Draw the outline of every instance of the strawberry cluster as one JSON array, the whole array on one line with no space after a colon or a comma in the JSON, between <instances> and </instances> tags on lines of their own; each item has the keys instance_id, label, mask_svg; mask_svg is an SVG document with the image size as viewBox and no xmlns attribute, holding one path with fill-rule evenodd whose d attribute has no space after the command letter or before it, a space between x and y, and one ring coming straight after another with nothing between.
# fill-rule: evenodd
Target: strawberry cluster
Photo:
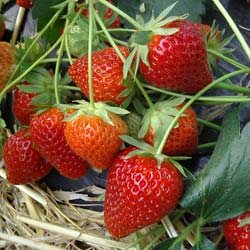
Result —
<instances>
[{"instance_id":1,"label":"strawberry cluster","mask_svg":"<svg viewBox=\"0 0 250 250\"><path fill-rule=\"evenodd\" d=\"M106 8L103 13L98 4L88 6L84 3L78 3L69 15L79 17L68 27L71 17L65 23L61 37L64 42L58 53L68 55L66 74L62 77L58 68L61 57L55 65L42 63L25 73L37 61L34 55L40 58L46 51L28 41L18 48L7 43L0 43L0 57L5 59L1 62L0 85L4 93L13 89L14 97L12 109L20 129L7 139L4 146L3 157L9 183L22 184L38 181L48 174L53 166L64 177L75 179L83 177L90 167L98 171L107 170L108 172L104 205L104 218L106 227L113 236L121 238L159 221L176 208L184 190L184 178L182 168L177 160L192 157L197 151L199 133L195 109L186 105L185 97L173 98L165 94L151 98L150 92L144 89L142 82L149 88L181 93L196 94L213 81L212 69L207 53L207 42L214 37L209 35L211 31L210 27L188 21L181 17L154 19L144 25L138 25L137 30L133 32L127 42L121 41L117 44L108 36L104 39L104 35L97 30L91 41L82 35L87 33L84 27L104 28L103 33L108 32L107 28L120 28L120 19L111 8ZM22 59L19 69L17 59L13 54L19 50L32 50L32 57L28 60ZM32 1L17 1L17 4L25 8L33 7ZM90 25L89 16L95 17L95 25ZM12 81L19 78L18 85ZM91 44L94 50L88 50ZM19 79L22 72L25 76ZM103 23L97 18L102 17ZM236 250L242 249L242 244ZM87 35L91 34L89 29Z\"/></svg>"}]
</instances>

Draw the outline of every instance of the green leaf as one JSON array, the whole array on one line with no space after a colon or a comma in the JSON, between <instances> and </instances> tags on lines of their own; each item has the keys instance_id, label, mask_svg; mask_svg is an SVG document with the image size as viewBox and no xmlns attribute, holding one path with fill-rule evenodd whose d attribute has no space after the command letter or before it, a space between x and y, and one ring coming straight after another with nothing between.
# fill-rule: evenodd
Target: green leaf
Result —
<instances>
[{"instance_id":1,"label":"green leaf","mask_svg":"<svg viewBox=\"0 0 250 250\"><path fill-rule=\"evenodd\" d=\"M211 241L203 235L202 234L199 240L192 249L193 250L216 250L216 245Z\"/></svg>"},{"instance_id":2,"label":"green leaf","mask_svg":"<svg viewBox=\"0 0 250 250\"><path fill-rule=\"evenodd\" d=\"M133 49L132 51L127 58L124 64L123 69L123 78L126 79L127 77L128 72L131 66L136 53L136 49Z\"/></svg>"},{"instance_id":3,"label":"green leaf","mask_svg":"<svg viewBox=\"0 0 250 250\"><path fill-rule=\"evenodd\" d=\"M213 153L209 161L200 173L195 181L191 182L182 198L181 202L180 202L183 207L188 208L194 212L196 216L201 218L206 222L222 221L240 214L247 210L250 206L250 176L249 172L250 152L250 148L249 144L250 140L250 122L245 127L240 135L240 126L238 114L238 110L236 109L228 113L223 124L223 128Z\"/></svg>"},{"instance_id":4,"label":"green leaf","mask_svg":"<svg viewBox=\"0 0 250 250\"><path fill-rule=\"evenodd\" d=\"M164 10L177 1L173 0L125 0L127 1L121 0L117 0L117 6L129 15L134 18L138 15L141 15L144 19L144 21L149 21L151 17L153 11L155 18ZM201 17L205 12L204 0L180 0L171 11L168 15L175 16L180 16L184 14L189 14L188 19L194 21L201 22ZM129 23L123 20L125 27L132 27Z\"/></svg>"},{"instance_id":5,"label":"green leaf","mask_svg":"<svg viewBox=\"0 0 250 250\"><path fill-rule=\"evenodd\" d=\"M168 239L162 242L153 248L153 250L181 250L182 243L182 239L179 237L174 238Z\"/></svg>"}]
</instances>

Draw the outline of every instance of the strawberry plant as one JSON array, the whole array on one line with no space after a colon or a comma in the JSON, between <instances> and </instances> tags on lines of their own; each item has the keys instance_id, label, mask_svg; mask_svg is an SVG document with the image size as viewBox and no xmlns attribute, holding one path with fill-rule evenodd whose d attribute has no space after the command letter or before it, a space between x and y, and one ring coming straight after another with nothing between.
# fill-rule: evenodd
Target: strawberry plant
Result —
<instances>
[{"instance_id":1,"label":"strawberry plant","mask_svg":"<svg viewBox=\"0 0 250 250\"><path fill-rule=\"evenodd\" d=\"M250 128L248 115L242 118L242 114L249 104L249 64L250 52L249 43L223 5L219 0L207 1L151 1L93 0L85 1L63 0L42 1L38 0L26 1L12 1L18 13L11 39L0 42L0 101L3 106L7 104L15 123L10 122L9 115L3 107L0 121L1 145L0 192L2 229L0 235L5 248L42 249L94 249L179 250L183 249L202 250L242 250L250 248L249 225L250 191L249 184ZM219 27L216 20L212 23L203 23L201 17L210 3L229 24ZM26 11L36 33L26 35L22 30ZM61 190L51 190L49 182L59 185L61 180L66 181ZM7 1L0 1L0 9L5 15ZM232 48L236 40L240 55Z\"/></svg>"}]
</instances>

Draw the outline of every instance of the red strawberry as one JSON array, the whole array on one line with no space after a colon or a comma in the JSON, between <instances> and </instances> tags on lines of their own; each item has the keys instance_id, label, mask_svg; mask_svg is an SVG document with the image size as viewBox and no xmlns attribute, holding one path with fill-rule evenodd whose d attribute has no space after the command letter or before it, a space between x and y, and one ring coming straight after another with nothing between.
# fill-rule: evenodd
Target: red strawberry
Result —
<instances>
[{"instance_id":1,"label":"red strawberry","mask_svg":"<svg viewBox=\"0 0 250 250\"><path fill-rule=\"evenodd\" d=\"M238 239L235 245L235 250L250 250L250 231L247 235L247 237L243 239L243 238Z\"/></svg>"},{"instance_id":2,"label":"red strawberry","mask_svg":"<svg viewBox=\"0 0 250 250\"><path fill-rule=\"evenodd\" d=\"M241 240L248 238L250 238L250 225L248 224L244 226L239 226L240 223L245 219L250 218L250 211L248 211L244 213L231 219L227 220L224 223L223 221L223 226L224 236L229 246L235 246L237 241Z\"/></svg>"},{"instance_id":3,"label":"red strawberry","mask_svg":"<svg viewBox=\"0 0 250 250\"><path fill-rule=\"evenodd\" d=\"M22 91L18 89L16 89L14 94L13 107L12 105L13 112L17 120L23 125L29 125L31 119L34 114L35 114L36 110L35 111L36 106L31 104L31 103L33 99L37 94L27 93ZM29 84L26 82L22 84Z\"/></svg>"},{"instance_id":4,"label":"red strawberry","mask_svg":"<svg viewBox=\"0 0 250 250\"><path fill-rule=\"evenodd\" d=\"M178 120L178 126L173 128L171 131L163 149L163 153L176 156L178 155L189 156L193 154L197 151L198 139L198 127L196 115L195 111L190 107L185 110L183 117L182 115ZM169 115L171 119L173 116L171 112L173 112L173 107L167 107L163 102L155 105L156 107L156 112L158 112L157 119L161 116L161 120L165 120L166 123ZM144 138L145 141L153 146L155 140L155 136L157 132L157 128L152 128L153 124L154 114L152 117L151 124ZM178 112L183 106L183 104L175 108ZM170 108L170 115L167 114L168 108ZM166 132L168 124L167 124L164 130ZM160 126L162 127L165 125L161 124ZM159 114L162 112L162 115Z\"/></svg>"},{"instance_id":5,"label":"red strawberry","mask_svg":"<svg viewBox=\"0 0 250 250\"><path fill-rule=\"evenodd\" d=\"M1 57L0 64L0 90L2 90L6 84L11 74L14 67L15 62L14 59L14 50L11 44L7 42L0 42L0 59Z\"/></svg>"},{"instance_id":6,"label":"red strawberry","mask_svg":"<svg viewBox=\"0 0 250 250\"><path fill-rule=\"evenodd\" d=\"M0 14L0 41L2 39L5 33L6 28L3 15Z\"/></svg>"},{"instance_id":7,"label":"red strawberry","mask_svg":"<svg viewBox=\"0 0 250 250\"><path fill-rule=\"evenodd\" d=\"M80 115L72 120L68 120L65 130L65 136L68 143L74 152L80 156L88 161L94 168L101 169L105 169L109 167L112 163L114 158L118 152L122 144L122 141L119 136L127 133L127 127L124 121L117 115L108 111L107 115L114 125L112 125L99 116L95 114L84 114Z\"/></svg>"},{"instance_id":8,"label":"red strawberry","mask_svg":"<svg viewBox=\"0 0 250 250\"><path fill-rule=\"evenodd\" d=\"M147 58L150 65L147 65L141 61L139 67L139 71L147 82L160 88L165 88L170 90L182 92L195 93L202 89L203 87L212 82L212 74L208 62L206 46L202 33L195 28L189 21L182 20L173 22L172 22L163 27L164 29L177 28L177 32L171 35L153 35L148 45L149 52Z\"/></svg>"},{"instance_id":9,"label":"red strawberry","mask_svg":"<svg viewBox=\"0 0 250 250\"><path fill-rule=\"evenodd\" d=\"M123 85L123 63L113 48L107 48L102 50L94 52L92 58L92 71L93 76L92 76L94 96L95 101L110 101L115 103L119 105L125 100L125 97L118 97L121 92L125 90L128 86ZM89 98L88 77L88 56L86 55L76 60L70 67L69 70L69 74L74 82L79 86L84 94ZM129 55L129 50L125 47L120 46L119 48L125 58Z\"/></svg>"},{"instance_id":10,"label":"red strawberry","mask_svg":"<svg viewBox=\"0 0 250 250\"><path fill-rule=\"evenodd\" d=\"M114 11L112 9L108 8L107 9L104 15L104 20L108 21L108 20L112 18L114 14ZM113 22L108 25L108 27L113 28L119 28L120 26L120 17L118 16ZM84 8L82 12L82 14L83 16L88 17L88 8ZM110 3L113 4L113 1L111 0L106 0ZM77 7L74 9L77 11L80 9Z\"/></svg>"},{"instance_id":11,"label":"red strawberry","mask_svg":"<svg viewBox=\"0 0 250 250\"><path fill-rule=\"evenodd\" d=\"M107 179L105 200L104 205L104 219L107 228L112 235L119 238L124 237L142 228L157 222L171 211L177 204L183 192L183 179L181 175L175 167L167 161L163 161L160 167L158 167L157 160L153 157L140 156L138 155L127 158L125 157L136 148L133 147L128 147L117 156L109 170Z\"/></svg>"},{"instance_id":12,"label":"red strawberry","mask_svg":"<svg viewBox=\"0 0 250 250\"><path fill-rule=\"evenodd\" d=\"M192 25L197 29L202 32L204 32L205 36L208 36L208 39L213 37L213 34L211 33L215 32L214 36L216 37L214 38L219 38L220 34L220 31L218 30L213 31L211 26L208 24L204 24L196 22L192 22Z\"/></svg>"},{"instance_id":13,"label":"red strawberry","mask_svg":"<svg viewBox=\"0 0 250 250\"><path fill-rule=\"evenodd\" d=\"M41 155L51 163L63 176L71 178L79 178L84 175L85 175L88 170L88 165L85 160L76 155L70 148L65 139L64 134L64 129L67 124L63 121L64 117L61 111L57 108L52 108L40 114L33 117L30 123L30 131L32 139Z\"/></svg>"},{"instance_id":14,"label":"red strawberry","mask_svg":"<svg viewBox=\"0 0 250 250\"><path fill-rule=\"evenodd\" d=\"M6 168L7 178L8 181L13 184L24 184L34 182L46 176L50 171L52 167L49 163L45 161L42 157L35 149L33 145L33 142L30 137L28 129L24 129L16 133L9 137L5 143L4 148L4 156L3 156Z\"/></svg>"},{"instance_id":15,"label":"red strawberry","mask_svg":"<svg viewBox=\"0 0 250 250\"><path fill-rule=\"evenodd\" d=\"M20 6L20 7L27 8L32 8L33 6L32 0L16 0L16 4Z\"/></svg>"}]
</instances>

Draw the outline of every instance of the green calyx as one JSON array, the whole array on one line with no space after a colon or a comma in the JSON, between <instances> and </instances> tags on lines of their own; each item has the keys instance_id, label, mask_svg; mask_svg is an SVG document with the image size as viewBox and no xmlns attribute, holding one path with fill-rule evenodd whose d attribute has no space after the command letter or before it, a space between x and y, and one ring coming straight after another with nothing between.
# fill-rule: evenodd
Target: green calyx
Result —
<instances>
[{"instance_id":1,"label":"green calyx","mask_svg":"<svg viewBox=\"0 0 250 250\"><path fill-rule=\"evenodd\" d=\"M77 103L72 105L64 104L60 104L59 107L64 114L65 114L65 118L64 121L69 121L73 120L82 115L95 115L101 117L104 121L113 126L115 125L113 123L109 116L109 113L113 113L122 116L122 115L126 115L130 112L126 110L119 107L111 106L103 102L97 102L96 101L94 109L90 103L84 100L78 100L74 102ZM76 111L69 115L67 115L67 111L72 110L72 109Z\"/></svg>"}]
</instances>

